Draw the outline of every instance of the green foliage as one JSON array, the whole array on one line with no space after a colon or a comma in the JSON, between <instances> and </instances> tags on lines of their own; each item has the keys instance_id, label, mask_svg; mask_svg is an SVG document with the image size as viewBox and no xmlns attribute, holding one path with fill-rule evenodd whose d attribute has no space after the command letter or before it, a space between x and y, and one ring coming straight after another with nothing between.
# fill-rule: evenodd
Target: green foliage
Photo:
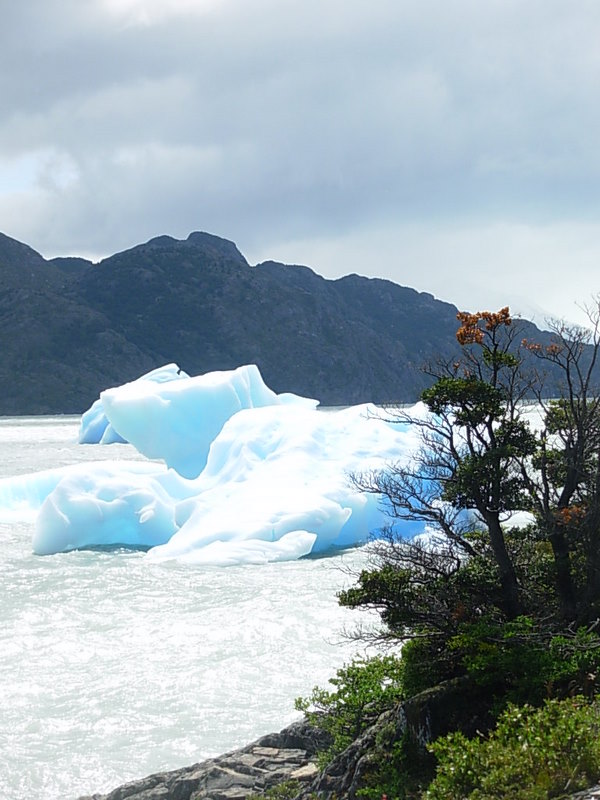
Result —
<instances>
[{"instance_id":1,"label":"green foliage","mask_svg":"<svg viewBox=\"0 0 600 800\"><path fill-rule=\"evenodd\" d=\"M369 754L368 763L362 772L363 787L357 790L357 797L363 800L380 800L385 795L390 800L408 800L419 797L423 789L433 777L432 758L419 747L406 733L401 739L397 739L394 726L382 726L378 734L374 750Z\"/></svg>"},{"instance_id":2,"label":"green foliage","mask_svg":"<svg viewBox=\"0 0 600 800\"><path fill-rule=\"evenodd\" d=\"M389 633L401 640L429 634L446 638L456 633L461 623L480 618L483 614L496 612L501 602L497 568L487 540L483 535L473 533L466 536L473 553L469 558L461 557L452 552L436 552L417 541L390 539L380 551L379 561L375 562L376 568L361 571L356 584L339 594L339 604L353 608L362 607L377 609Z\"/></svg>"},{"instance_id":3,"label":"green foliage","mask_svg":"<svg viewBox=\"0 0 600 800\"><path fill-rule=\"evenodd\" d=\"M538 528L534 524L526 527L505 530L506 543L518 577L522 597L523 615L539 619L550 618L554 620L558 619L558 600L555 587L555 564L551 547L540 535Z\"/></svg>"},{"instance_id":4,"label":"green foliage","mask_svg":"<svg viewBox=\"0 0 600 800\"><path fill-rule=\"evenodd\" d=\"M466 672L478 686L486 687L489 693L491 711L496 716L508 703L540 705L548 697L564 697L570 694L582 693L591 697L595 692L595 677L600 667L600 637L582 630L573 635L554 635L541 629L534 619L522 616L513 621L502 623L483 620L475 624L465 625L460 633L448 642L448 646L460 660Z\"/></svg>"},{"instance_id":5,"label":"green foliage","mask_svg":"<svg viewBox=\"0 0 600 800\"><path fill-rule=\"evenodd\" d=\"M497 714L508 702L519 703L529 702L537 705L547 697L555 665L553 657L546 644L535 640L533 622L528 618L522 617L510 622L499 623L482 620L477 623L464 626L461 632L450 640L448 645L460 658L467 674L479 685L488 688L492 708Z\"/></svg>"},{"instance_id":6,"label":"green foliage","mask_svg":"<svg viewBox=\"0 0 600 800\"><path fill-rule=\"evenodd\" d=\"M424 637L410 640L405 643L402 650L403 676L403 684L406 697L409 698L455 676L462 671L459 658L447 648L445 641L437 638Z\"/></svg>"},{"instance_id":7,"label":"green foliage","mask_svg":"<svg viewBox=\"0 0 600 800\"><path fill-rule=\"evenodd\" d=\"M536 449L536 438L524 421L504 417L500 414L493 418L500 421L494 425L493 442L489 445L465 454L458 460L451 480L446 484L443 499L452 503L461 508L472 508L478 493L488 493L499 485L499 509L503 511L518 510L525 508L528 504L524 481L518 470L514 469L513 461L532 455Z\"/></svg>"},{"instance_id":8,"label":"green foliage","mask_svg":"<svg viewBox=\"0 0 600 800\"><path fill-rule=\"evenodd\" d=\"M300 782L292 779L292 780L285 781L272 788L267 790L263 793L255 793L248 795L247 800L293 800L299 792L301 788Z\"/></svg>"},{"instance_id":9,"label":"green foliage","mask_svg":"<svg viewBox=\"0 0 600 800\"><path fill-rule=\"evenodd\" d=\"M570 698L562 701L550 700L540 710L527 705L521 707L510 706L502 715L490 737L469 739L458 731L436 741L429 747L439 761L436 776L424 796L428 800L543 800L592 785L600 776L600 708L579 698Z\"/></svg>"},{"instance_id":10,"label":"green foliage","mask_svg":"<svg viewBox=\"0 0 600 800\"><path fill-rule=\"evenodd\" d=\"M581 628L573 635L557 635L552 638L549 645L553 668L549 681L549 694L581 694L589 698L595 697L598 689L597 679L600 674L600 638L597 633Z\"/></svg>"},{"instance_id":11,"label":"green foliage","mask_svg":"<svg viewBox=\"0 0 600 800\"><path fill-rule=\"evenodd\" d=\"M498 370L502 368L506 368L512 370L517 368L521 364L519 357L512 353L498 348L491 349L484 346L482 349L482 361L487 367Z\"/></svg>"},{"instance_id":12,"label":"green foliage","mask_svg":"<svg viewBox=\"0 0 600 800\"><path fill-rule=\"evenodd\" d=\"M569 402L565 399L557 399L549 402L545 417L545 423L548 434L558 434L571 430L574 426L573 415L569 406Z\"/></svg>"},{"instance_id":13,"label":"green foliage","mask_svg":"<svg viewBox=\"0 0 600 800\"><path fill-rule=\"evenodd\" d=\"M364 659L358 658L338 670L335 677L330 679L329 683L336 688L332 692L316 686L308 698L297 698L295 705L296 709L303 711L311 722L330 733L332 737L332 745L321 758L321 764L325 765L337 754L341 752L369 726L384 711L403 698L402 673L402 660L390 655Z\"/></svg>"},{"instance_id":14,"label":"green foliage","mask_svg":"<svg viewBox=\"0 0 600 800\"><path fill-rule=\"evenodd\" d=\"M340 603L351 608L364 607L378 610L389 634L401 639L430 636L440 644L459 633L467 623L477 623L484 619L500 622L502 618L498 570L486 533L472 532L464 536L472 551L469 556L452 551L444 552L425 548L418 542L392 538L377 551L379 555L372 568L361 572L355 585L339 594ZM552 558L545 543L538 540L534 529L505 532L505 540L516 569L528 591L524 594L524 606L528 613L547 612L551 608Z\"/></svg>"},{"instance_id":15,"label":"green foliage","mask_svg":"<svg viewBox=\"0 0 600 800\"><path fill-rule=\"evenodd\" d=\"M353 608L362 607L376 607L380 612L382 619L389 629L401 636L405 633L408 625L413 626L417 617L414 612L416 598L414 593L413 576L411 570L404 568L399 568L391 564L385 564L379 569L361 571L357 585L341 592L338 596L340 605Z\"/></svg>"},{"instance_id":16,"label":"green foliage","mask_svg":"<svg viewBox=\"0 0 600 800\"><path fill-rule=\"evenodd\" d=\"M264 792L256 792L249 794L246 800L293 800L301 789L300 781L289 780L272 787Z\"/></svg>"},{"instance_id":17,"label":"green foliage","mask_svg":"<svg viewBox=\"0 0 600 800\"><path fill-rule=\"evenodd\" d=\"M441 376L433 386L423 391L420 397L432 413L439 414L445 413L450 409L454 411L457 424L475 426L483 424L490 418L498 418L502 415L503 403L503 396L501 391L486 381L480 380L472 376L464 378Z\"/></svg>"}]
</instances>

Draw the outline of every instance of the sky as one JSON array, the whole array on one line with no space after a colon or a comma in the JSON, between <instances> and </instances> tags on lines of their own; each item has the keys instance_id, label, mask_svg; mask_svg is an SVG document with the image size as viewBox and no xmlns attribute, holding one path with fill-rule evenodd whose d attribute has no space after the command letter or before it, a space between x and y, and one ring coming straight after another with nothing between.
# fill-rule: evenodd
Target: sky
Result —
<instances>
[{"instance_id":1,"label":"sky","mask_svg":"<svg viewBox=\"0 0 600 800\"><path fill-rule=\"evenodd\" d=\"M0 33L0 231L26 243L46 257L79 255L96 260L165 233L181 239L199 229L233 240L251 264L267 259L308 265L329 279L352 273L386 278L473 311L505 306L540 323L548 317L584 321L583 310L600 291L600 2L591 0L184 0L4 0Z\"/></svg>"}]
</instances>

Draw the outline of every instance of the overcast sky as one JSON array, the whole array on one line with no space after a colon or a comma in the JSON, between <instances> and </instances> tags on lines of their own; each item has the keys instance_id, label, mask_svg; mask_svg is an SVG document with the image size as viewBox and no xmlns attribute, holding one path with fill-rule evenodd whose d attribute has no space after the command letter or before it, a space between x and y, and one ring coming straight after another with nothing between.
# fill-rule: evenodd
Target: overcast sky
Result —
<instances>
[{"instance_id":1,"label":"overcast sky","mask_svg":"<svg viewBox=\"0 0 600 800\"><path fill-rule=\"evenodd\" d=\"M578 306L600 290L600 4L595 0L139 0L3 0L0 33L0 231L29 244L45 256L82 255L97 259L164 233L180 238L200 229L234 240L251 263L268 259L307 264L327 278L353 273L387 278L472 310L510 305L517 312L578 318Z\"/></svg>"}]
</instances>

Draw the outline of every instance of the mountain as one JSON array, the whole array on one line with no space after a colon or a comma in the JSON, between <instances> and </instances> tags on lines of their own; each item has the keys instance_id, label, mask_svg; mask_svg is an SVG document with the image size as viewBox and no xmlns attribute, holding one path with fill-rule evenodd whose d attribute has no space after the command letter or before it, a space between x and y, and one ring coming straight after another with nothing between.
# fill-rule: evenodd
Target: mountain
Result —
<instances>
[{"instance_id":1,"label":"mountain","mask_svg":"<svg viewBox=\"0 0 600 800\"><path fill-rule=\"evenodd\" d=\"M456 353L456 307L423 293L383 280L350 275L337 280L325 280L306 266L291 266L269 261L251 267L232 241L197 231L182 241L164 235L95 263L77 258L46 259L26 245L0 234L0 340L3 356L0 366L0 414L78 413L86 409L104 388L131 380L159 365L175 360L190 375L256 362L266 383L277 392L288 391L318 398L323 404L413 402L429 381L421 367ZM530 323L525 323L528 338L540 340L543 335Z\"/></svg>"}]
</instances>

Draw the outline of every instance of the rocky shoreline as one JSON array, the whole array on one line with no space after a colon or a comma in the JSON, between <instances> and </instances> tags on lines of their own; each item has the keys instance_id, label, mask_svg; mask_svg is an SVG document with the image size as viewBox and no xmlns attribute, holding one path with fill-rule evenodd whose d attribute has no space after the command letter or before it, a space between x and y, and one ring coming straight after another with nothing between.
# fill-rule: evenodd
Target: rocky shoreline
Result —
<instances>
[{"instance_id":1,"label":"rocky shoreline","mask_svg":"<svg viewBox=\"0 0 600 800\"><path fill-rule=\"evenodd\" d=\"M243 800L253 793L260 793L286 781L295 780L301 785L308 784L317 776L316 753L328 744L326 736L303 720L289 726L278 733L269 734L242 748L218 757L183 768L165 772L159 772L142 779L125 784L106 794L85 795L78 800Z\"/></svg>"},{"instance_id":2,"label":"rocky shoreline","mask_svg":"<svg viewBox=\"0 0 600 800\"><path fill-rule=\"evenodd\" d=\"M473 703L466 709L464 702L464 686L461 679L454 679L417 695L385 713L344 751L334 758L321 773L317 766L317 754L331 744L328 735L301 719L277 733L269 734L242 748L188 767L154 774L118 787L107 794L86 795L77 800L243 800L289 781L297 782L296 800L354 800L373 764L386 757L393 743L408 734L420 747L458 726L472 736L481 727L484 720L479 716L476 692L472 695ZM600 800L600 784L586 790L563 795L570 800Z\"/></svg>"},{"instance_id":3,"label":"rocky shoreline","mask_svg":"<svg viewBox=\"0 0 600 800\"><path fill-rule=\"evenodd\" d=\"M420 747L457 726L473 734L482 724L477 712L476 692L472 692L473 706L465 709L463 680L455 679L428 690L401 703L383 714L321 772L317 768L317 754L331 744L328 735L303 719L276 733L264 736L245 747L189 767L155 774L119 787L108 793L88 795L78 800L244 800L254 793L258 794L287 781L298 781L298 800L307 800L316 796L325 800L354 800L375 760L385 758L392 744L409 735Z\"/></svg>"}]
</instances>

